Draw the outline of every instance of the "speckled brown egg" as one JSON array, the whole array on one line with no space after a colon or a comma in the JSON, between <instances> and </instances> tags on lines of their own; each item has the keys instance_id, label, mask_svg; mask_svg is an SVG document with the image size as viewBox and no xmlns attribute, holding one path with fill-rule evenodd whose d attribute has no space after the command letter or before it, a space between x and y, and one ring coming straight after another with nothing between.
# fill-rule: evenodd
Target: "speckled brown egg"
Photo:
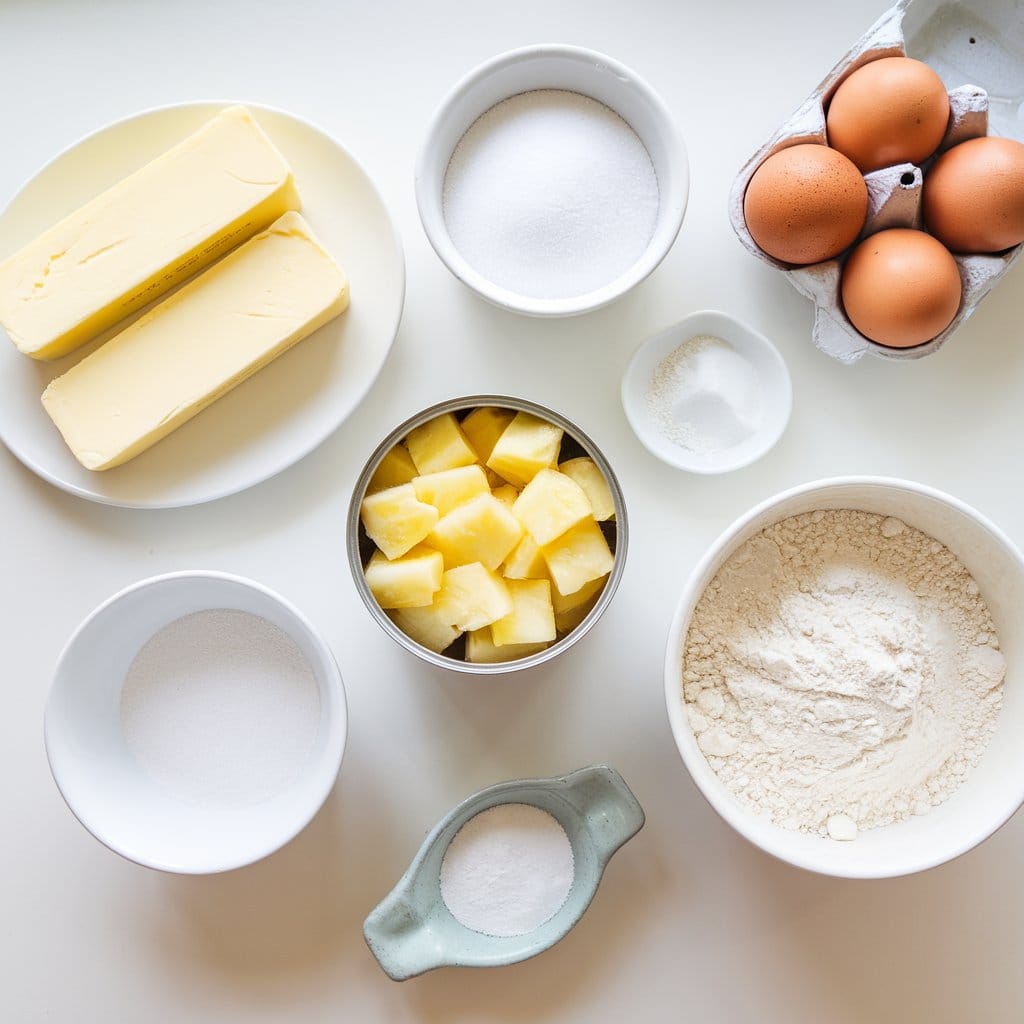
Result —
<instances>
[{"instance_id":1,"label":"speckled brown egg","mask_svg":"<svg viewBox=\"0 0 1024 1024\"><path fill-rule=\"evenodd\" d=\"M927 229L953 251L963 253L984 253L997 252L1024 242L1024 143L1000 137L983 137L961 143L940 156L924 179L923 210Z\"/></svg>"},{"instance_id":2,"label":"speckled brown egg","mask_svg":"<svg viewBox=\"0 0 1024 1024\"><path fill-rule=\"evenodd\" d=\"M906 162L918 164L934 153L945 134L950 112L948 95L942 80L927 64L907 57L888 57L873 61L856 70L840 84L829 103L827 115L828 144L849 157L863 173Z\"/></svg>"},{"instance_id":3,"label":"speckled brown egg","mask_svg":"<svg viewBox=\"0 0 1024 1024\"><path fill-rule=\"evenodd\" d=\"M909 348L930 341L948 327L958 312L962 288L957 266L949 250L934 238L924 232L910 229L889 229L875 234L862 241L851 253L844 268L841 285L842 300L847 316L859 332L871 340L888 347Z\"/></svg>"},{"instance_id":4,"label":"speckled brown egg","mask_svg":"<svg viewBox=\"0 0 1024 1024\"><path fill-rule=\"evenodd\" d=\"M854 242L862 229L866 218L868 197L863 177L849 160L834 150L820 144L800 144L782 150L767 158L756 170L749 183L744 196L744 215L748 229L755 242L765 253L785 263L802 265L816 263L836 256Z\"/></svg>"}]
</instances>

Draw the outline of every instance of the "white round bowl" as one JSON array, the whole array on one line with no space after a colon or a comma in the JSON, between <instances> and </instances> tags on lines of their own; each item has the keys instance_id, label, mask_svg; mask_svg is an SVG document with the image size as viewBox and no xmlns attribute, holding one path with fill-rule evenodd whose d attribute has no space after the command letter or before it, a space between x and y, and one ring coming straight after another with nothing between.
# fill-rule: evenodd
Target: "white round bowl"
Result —
<instances>
[{"instance_id":1,"label":"white round bowl","mask_svg":"<svg viewBox=\"0 0 1024 1024\"><path fill-rule=\"evenodd\" d=\"M683 760L697 786L714 809L745 838L781 860L821 874L855 878L880 878L909 874L944 863L972 849L1003 825L1024 801L1024 630L1019 619L1024 600L1024 557L1006 535L978 512L953 497L914 482L876 477L843 477L808 483L770 498L736 521L715 542L693 572L683 592L669 632L665 666L666 701L671 729ZM787 517L819 509L850 508L899 518L945 544L972 573L991 611L1007 663L1004 702L992 741L962 786L947 801L923 815L896 824L860 833L854 842L840 842L787 830L755 815L736 798L712 770L696 742L685 713L682 694L681 669L685 639L695 605L717 571L739 546L764 528Z\"/></svg>"},{"instance_id":2,"label":"white round bowl","mask_svg":"<svg viewBox=\"0 0 1024 1024\"><path fill-rule=\"evenodd\" d=\"M688 195L689 175L685 146L666 105L656 93L631 70L601 53L573 46L549 44L523 48L500 55L472 71L457 84L435 113L416 163L415 184L418 209L427 238L442 261L455 276L488 301L508 310L540 317L570 316L592 311L616 300L647 277L668 253L681 227ZM553 299L541 299L512 292L486 279L461 256L449 236L443 212L443 182L452 153L467 130L482 114L504 99L526 92L547 89L574 91L596 100L618 113L634 130L650 154L659 184L660 202L654 233L643 255L629 270L602 287L582 295Z\"/></svg>"},{"instance_id":3,"label":"white round bowl","mask_svg":"<svg viewBox=\"0 0 1024 1024\"><path fill-rule=\"evenodd\" d=\"M45 712L45 744L54 780L72 812L93 835L112 850L141 865L184 874L216 873L243 866L274 852L301 831L316 814L334 785L343 755L347 729L346 701L340 672L327 644L297 608L262 585L236 576L214 572L177 572L141 581L114 595L90 614L72 636L59 659ZM129 750L122 728L120 709L123 679L140 649L155 633L182 616L207 609L233 609L260 616L288 634L308 661L317 683L320 707L317 736L300 775L287 788L260 802L244 805L194 804L175 797L144 772Z\"/></svg>"},{"instance_id":4,"label":"white round bowl","mask_svg":"<svg viewBox=\"0 0 1024 1024\"><path fill-rule=\"evenodd\" d=\"M648 339L635 352L624 375L621 388L621 398L626 417L638 439L655 456L673 467L700 474L719 474L745 467L765 455L777 442L785 430L791 414L792 390L790 375L781 354L765 336L728 314L713 310L703 310L692 314ZM646 402L651 383L660 362L684 342L699 335L712 335L728 343L753 366L762 387L763 413L760 428L744 441L722 452L707 454L690 451L673 441L661 432Z\"/></svg>"}]
</instances>

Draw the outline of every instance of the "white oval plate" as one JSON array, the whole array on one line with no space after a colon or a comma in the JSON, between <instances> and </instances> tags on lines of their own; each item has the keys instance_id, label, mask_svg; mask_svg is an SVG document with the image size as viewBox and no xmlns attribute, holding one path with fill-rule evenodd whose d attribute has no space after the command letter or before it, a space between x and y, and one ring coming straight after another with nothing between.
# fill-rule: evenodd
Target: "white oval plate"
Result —
<instances>
[{"instance_id":1,"label":"white oval plate","mask_svg":"<svg viewBox=\"0 0 1024 1024\"><path fill-rule=\"evenodd\" d=\"M37 362L19 353L0 329L0 439L28 468L61 489L101 503L126 507L161 508L199 504L243 490L291 466L325 440L353 411L377 378L397 333L404 301L405 275L401 243L382 199L362 167L343 147L319 129L287 113L249 104L256 117L291 165L310 226L350 276L351 306L348 310L152 448L125 465L99 474L79 466L40 404L40 396L48 382L93 349L95 343L56 363ZM184 138L223 108L225 103L190 103L148 111L102 129L60 154L21 189L0 217L0 257L12 253L74 209Z\"/></svg>"}]
</instances>

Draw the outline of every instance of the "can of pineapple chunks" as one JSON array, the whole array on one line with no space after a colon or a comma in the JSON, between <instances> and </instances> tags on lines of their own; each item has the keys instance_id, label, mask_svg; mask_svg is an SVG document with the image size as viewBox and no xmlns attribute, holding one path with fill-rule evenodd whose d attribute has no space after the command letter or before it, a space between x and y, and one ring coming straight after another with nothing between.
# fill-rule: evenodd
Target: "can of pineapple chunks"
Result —
<instances>
[{"instance_id":1,"label":"can of pineapple chunks","mask_svg":"<svg viewBox=\"0 0 1024 1024\"><path fill-rule=\"evenodd\" d=\"M398 425L379 443L367 461L355 485L349 507L347 523L347 554L356 589L373 618L397 643L427 663L463 673L493 675L535 667L553 659L577 642L593 628L612 600L624 570L628 541L627 513L621 487L608 461L591 438L567 418L548 408L520 398L497 395L477 395L450 399L425 409ZM400 486L404 475L400 463L412 464L400 450L412 431L450 413L460 425L473 411L485 408L525 414L563 431L554 462L563 466L568 460L590 458L603 477L614 507L614 514L598 524L613 560L601 588L588 594L585 601L566 610L561 621L567 628L558 631L555 640L542 649L520 655L511 660L489 661L468 661L466 634L456 637L449 645L438 651L446 636L428 646L409 635L400 625L400 612L383 610L367 583L365 569L377 548L366 532L361 515L363 503L386 457L396 466L385 467L383 486Z\"/></svg>"}]
</instances>

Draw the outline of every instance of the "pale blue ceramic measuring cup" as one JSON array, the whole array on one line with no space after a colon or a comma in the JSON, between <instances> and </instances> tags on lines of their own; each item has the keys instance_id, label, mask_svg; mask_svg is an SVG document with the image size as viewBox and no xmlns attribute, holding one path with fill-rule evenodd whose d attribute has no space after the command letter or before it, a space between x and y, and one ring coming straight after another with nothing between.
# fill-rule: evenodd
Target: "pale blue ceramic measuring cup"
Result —
<instances>
[{"instance_id":1,"label":"pale blue ceramic measuring cup","mask_svg":"<svg viewBox=\"0 0 1024 1024\"><path fill-rule=\"evenodd\" d=\"M593 898L609 858L644 826L644 811L619 774L608 766L591 766L557 778L508 781L482 790L462 802L433 828L395 889L369 914L364 924L364 938L385 972L394 980L403 980L441 966L503 966L535 956L561 939L575 925ZM574 881L564 904L549 920L525 935L497 938L465 927L450 914L441 897L439 879L441 864L448 845L470 817L502 803L527 803L548 812L559 821L571 842L574 859Z\"/></svg>"}]
</instances>

